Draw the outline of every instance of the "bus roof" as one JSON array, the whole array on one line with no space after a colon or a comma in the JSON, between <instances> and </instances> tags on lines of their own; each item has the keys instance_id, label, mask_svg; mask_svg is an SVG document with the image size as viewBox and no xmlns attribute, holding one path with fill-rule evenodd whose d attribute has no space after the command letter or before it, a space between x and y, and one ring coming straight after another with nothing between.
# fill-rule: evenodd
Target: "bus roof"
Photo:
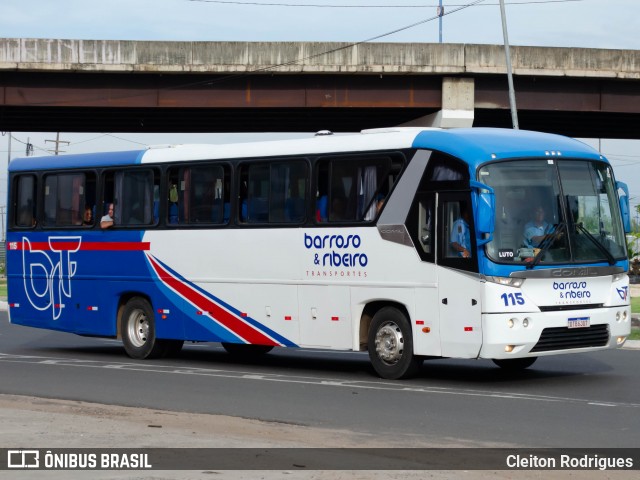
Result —
<instances>
[{"instance_id":1,"label":"bus roof","mask_svg":"<svg viewBox=\"0 0 640 480\"><path fill-rule=\"evenodd\" d=\"M559 135L519 130L487 128L445 129L432 129L399 127L395 128L368 130L354 134L319 135L303 139L237 143L232 144L180 145L131 151L21 158L13 160L9 167L9 171L21 171L60 168L115 166L150 163L160 163L184 160L203 160L321 154L407 148L421 148L438 150L467 161L472 172L479 165L488 161L510 158L553 157L575 157L605 160L595 149L579 141Z\"/></svg>"}]
</instances>

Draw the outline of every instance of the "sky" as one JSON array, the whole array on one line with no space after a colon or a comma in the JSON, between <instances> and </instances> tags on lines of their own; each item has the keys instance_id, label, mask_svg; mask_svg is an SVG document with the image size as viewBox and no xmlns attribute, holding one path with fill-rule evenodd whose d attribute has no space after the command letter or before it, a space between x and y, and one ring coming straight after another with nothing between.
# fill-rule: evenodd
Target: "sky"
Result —
<instances>
[{"instance_id":1,"label":"sky","mask_svg":"<svg viewBox=\"0 0 640 480\"><path fill-rule=\"evenodd\" d=\"M437 0L74 0L0 0L0 38L30 38L189 41L322 41L355 42L365 41L438 43L439 39L439 23L436 17ZM513 45L624 49L640 50L640 0L505 0L505 6L509 43ZM136 149L149 145L173 143L219 143L275 138L300 137L301 134L136 134L113 132L78 133L61 131L60 140L68 141L59 148L67 153ZM503 44L503 33L499 0L484 0L476 5L464 7L478 0L443 0L446 15L442 19L443 43ZM606 155L612 163L616 177L629 185L632 205L640 204L640 141L584 139ZM7 160L25 155L26 142L33 143L33 155L48 155L54 147L56 132L13 132L10 151L7 131L0 138L0 208L5 204Z\"/></svg>"}]
</instances>

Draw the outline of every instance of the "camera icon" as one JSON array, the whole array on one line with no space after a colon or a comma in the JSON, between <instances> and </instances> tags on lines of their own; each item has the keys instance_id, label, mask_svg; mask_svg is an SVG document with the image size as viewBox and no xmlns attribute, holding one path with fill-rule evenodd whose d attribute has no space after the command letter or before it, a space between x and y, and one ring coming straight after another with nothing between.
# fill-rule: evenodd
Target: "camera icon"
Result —
<instances>
[{"instance_id":1,"label":"camera icon","mask_svg":"<svg viewBox=\"0 0 640 480\"><path fill-rule=\"evenodd\" d=\"M40 452L37 450L8 450L7 455L7 467L11 469L24 469L39 468L39 458Z\"/></svg>"}]
</instances>

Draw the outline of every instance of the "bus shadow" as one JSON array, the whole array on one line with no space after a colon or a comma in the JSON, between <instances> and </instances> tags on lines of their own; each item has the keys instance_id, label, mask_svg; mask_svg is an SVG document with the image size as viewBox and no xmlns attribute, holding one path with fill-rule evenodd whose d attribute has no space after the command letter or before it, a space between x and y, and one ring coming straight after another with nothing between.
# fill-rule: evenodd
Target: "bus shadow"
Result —
<instances>
[{"instance_id":1,"label":"bus shadow","mask_svg":"<svg viewBox=\"0 0 640 480\"><path fill-rule=\"evenodd\" d=\"M268 374L310 376L330 376L347 381L375 381L379 379L372 367L366 352L342 352L277 348L268 354L244 357L227 353L219 344L188 344L176 355L154 360L136 360L127 356L121 344L114 342L100 345L62 345L36 349L40 355L44 353L81 356L88 361L104 361L128 363L139 363L151 366L157 364L188 368L244 370L249 367L257 373ZM576 355L541 357L528 369L514 372L502 369L489 360L426 359L415 377L400 382L423 384L427 382L437 381L439 385L456 386L465 385L538 384L542 381L571 378L578 383L600 381L601 376L613 370L610 364L590 356Z\"/></svg>"},{"instance_id":2,"label":"bus shadow","mask_svg":"<svg viewBox=\"0 0 640 480\"><path fill-rule=\"evenodd\" d=\"M576 355L541 358L532 366L525 370L513 372L498 367L490 360L429 359L425 361L417 374L412 378L401 382L421 383L425 381L435 381L453 386L457 384L478 384L493 385L505 383L512 385L516 382L525 383L567 378L576 378L584 382L590 382L614 369L607 363L593 358ZM229 354L221 347L216 348L184 349L175 360L187 361L191 365L195 363L204 368L211 368L212 364L234 367L244 366L269 370L273 369L284 370L284 374L309 375L335 375L353 380L356 375L358 381L367 381L379 378L371 365L367 354L362 352L328 352L311 350L277 349L258 358L243 358Z\"/></svg>"}]
</instances>

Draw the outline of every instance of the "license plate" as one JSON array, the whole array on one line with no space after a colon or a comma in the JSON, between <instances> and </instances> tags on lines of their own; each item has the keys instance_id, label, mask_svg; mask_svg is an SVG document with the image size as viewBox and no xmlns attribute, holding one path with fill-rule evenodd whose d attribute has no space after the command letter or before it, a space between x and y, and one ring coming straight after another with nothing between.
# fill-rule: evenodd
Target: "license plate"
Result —
<instances>
[{"instance_id":1,"label":"license plate","mask_svg":"<svg viewBox=\"0 0 640 480\"><path fill-rule=\"evenodd\" d=\"M569 329L576 328L588 328L590 325L590 317L577 317L575 318L569 318L568 321L568 327Z\"/></svg>"}]
</instances>

